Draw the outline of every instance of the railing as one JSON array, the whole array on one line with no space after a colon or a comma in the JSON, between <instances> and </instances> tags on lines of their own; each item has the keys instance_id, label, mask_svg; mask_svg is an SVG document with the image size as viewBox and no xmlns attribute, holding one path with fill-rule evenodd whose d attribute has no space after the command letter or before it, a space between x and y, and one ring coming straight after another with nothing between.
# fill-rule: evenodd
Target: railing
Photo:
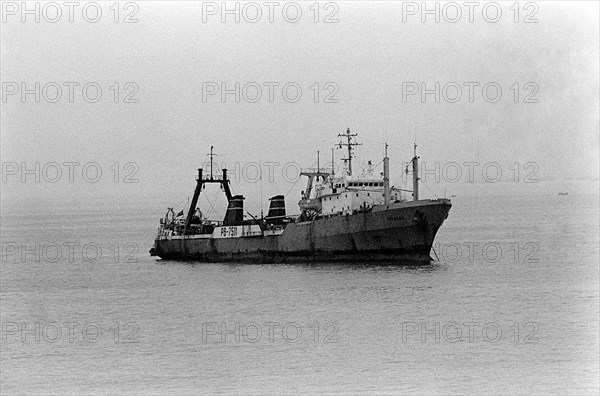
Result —
<instances>
[{"instance_id":1,"label":"railing","mask_svg":"<svg viewBox=\"0 0 600 396\"><path fill-rule=\"evenodd\" d=\"M305 168L301 169L301 174L304 173L313 173L332 174L333 172L331 168Z\"/></svg>"}]
</instances>

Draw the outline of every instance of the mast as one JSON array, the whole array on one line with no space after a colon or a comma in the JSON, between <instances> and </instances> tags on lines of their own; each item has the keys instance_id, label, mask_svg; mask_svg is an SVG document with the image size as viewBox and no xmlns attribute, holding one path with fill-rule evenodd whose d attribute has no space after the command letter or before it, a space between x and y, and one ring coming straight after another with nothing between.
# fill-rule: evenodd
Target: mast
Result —
<instances>
[{"instance_id":1,"label":"mast","mask_svg":"<svg viewBox=\"0 0 600 396\"><path fill-rule=\"evenodd\" d=\"M232 195L229 184L229 180L227 178L227 169L222 169L222 177L221 181L217 180L217 182L220 182L225 192L228 202L232 200Z\"/></svg>"},{"instance_id":2,"label":"mast","mask_svg":"<svg viewBox=\"0 0 600 396\"><path fill-rule=\"evenodd\" d=\"M320 153L321 152L317 151L317 173L320 173Z\"/></svg>"},{"instance_id":3,"label":"mast","mask_svg":"<svg viewBox=\"0 0 600 396\"><path fill-rule=\"evenodd\" d=\"M343 146L347 146L348 153L348 157L341 160L348 163L348 175L352 175L352 160L353 156L352 154L353 150L353 146L363 145L360 143L353 143L352 138L357 136L357 134L351 134L348 127L346 134L337 134L340 138L344 137L347 139L347 143L340 142L339 145L340 149Z\"/></svg>"},{"instance_id":4,"label":"mast","mask_svg":"<svg viewBox=\"0 0 600 396\"><path fill-rule=\"evenodd\" d=\"M413 176L413 200L415 201L419 200L419 188L418 183L419 179L418 174L418 158L416 151L417 146L415 142L414 145L414 156L412 160Z\"/></svg>"},{"instance_id":5,"label":"mast","mask_svg":"<svg viewBox=\"0 0 600 396\"><path fill-rule=\"evenodd\" d=\"M213 154L213 150L214 146L211 146L210 150L210 154L208 154L206 155L210 157L210 180L213 180L213 157L217 155L215 154Z\"/></svg>"},{"instance_id":6,"label":"mast","mask_svg":"<svg viewBox=\"0 0 600 396\"><path fill-rule=\"evenodd\" d=\"M222 186L229 204L233 199L227 176L227 169L222 169L222 177L215 179L212 173L213 169L213 157L217 155L213 153L214 146L211 146L211 153L207 155L211 158L210 169L211 173L209 178L203 178L203 169L198 169L198 175L197 182L192 200L189 204L189 208L184 229L184 235L187 235L193 218L200 193L204 184L215 183L219 184Z\"/></svg>"},{"instance_id":7,"label":"mast","mask_svg":"<svg viewBox=\"0 0 600 396\"><path fill-rule=\"evenodd\" d=\"M390 194L389 173L389 159L387 153L388 145L389 144L385 143L385 155L383 164L384 166L384 202L386 205L389 204L390 200Z\"/></svg>"}]
</instances>

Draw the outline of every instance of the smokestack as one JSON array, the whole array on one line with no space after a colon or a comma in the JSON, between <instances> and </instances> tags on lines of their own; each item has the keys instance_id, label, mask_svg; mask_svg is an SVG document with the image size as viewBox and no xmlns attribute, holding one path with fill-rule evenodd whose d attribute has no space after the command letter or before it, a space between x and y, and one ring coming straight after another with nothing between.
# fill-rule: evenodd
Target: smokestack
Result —
<instances>
[{"instance_id":1,"label":"smokestack","mask_svg":"<svg viewBox=\"0 0 600 396\"><path fill-rule=\"evenodd\" d=\"M244 197L241 195L237 195L232 197L229 203L223 223L223 226L228 226L241 225L243 221L243 203Z\"/></svg>"},{"instance_id":2,"label":"smokestack","mask_svg":"<svg viewBox=\"0 0 600 396\"><path fill-rule=\"evenodd\" d=\"M386 156L384 159L384 202L386 205L389 204L390 200L390 193L389 172L389 158Z\"/></svg>"},{"instance_id":3,"label":"smokestack","mask_svg":"<svg viewBox=\"0 0 600 396\"><path fill-rule=\"evenodd\" d=\"M276 195L269 199L270 201L270 205L267 217L265 219L267 223L277 225L282 224L284 219L286 215L285 206L285 200L283 195Z\"/></svg>"}]
</instances>

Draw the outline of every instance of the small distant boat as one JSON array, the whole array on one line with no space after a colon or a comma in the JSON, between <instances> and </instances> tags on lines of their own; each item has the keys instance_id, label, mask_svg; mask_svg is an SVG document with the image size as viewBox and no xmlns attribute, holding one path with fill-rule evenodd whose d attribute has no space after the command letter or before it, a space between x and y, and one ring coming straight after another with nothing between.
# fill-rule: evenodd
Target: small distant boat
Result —
<instances>
[{"instance_id":1,"label":"small distant boat","mask_svg":"<svg viewBox=\"0 0 600 396\"><path fill-rule=\"evenodd\" d=\"M568 192L559 192L558 195L561 196L567 196L568 194Z\"/></svg>"},{"instance_id":2,"label":"small distant boat","mask_svg":"<svg viewBox=\"0 0 600 396\"><path fill-rule=\"evenodd\" d=\"M456 197L456 195L451 195L451 199L452 198Z\"/></svg>"}]
</instances>

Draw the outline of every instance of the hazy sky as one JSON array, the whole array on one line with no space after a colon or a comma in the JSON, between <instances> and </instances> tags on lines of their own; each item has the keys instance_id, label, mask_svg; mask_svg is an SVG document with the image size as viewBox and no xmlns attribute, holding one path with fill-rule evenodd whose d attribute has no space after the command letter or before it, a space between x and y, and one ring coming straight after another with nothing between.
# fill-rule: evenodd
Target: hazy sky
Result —
<instances>
[{"instance_id":1,"label":"hazy sky","mask_svg":"<svg viewBox=\"0 0 600 396\"><path fill-rule=\"evenodd\" d=\"M482 165L497 162L504 176L501 183L480 183L482 192L550 192L551 181L589 181L597 192L599 161L598 2L537 2L527 8L521 2L517 16L509 1L499 3L502 14L497 24L485 20L481 13L486 1L474 10L472 24L464 5L460 21L450 24L456 10L439 2L440 23L411 7L422 3L362 2L319 3L318 24L312 2L280 3L269 23L268 7L258 1L263 17L251 24L257 9L240 2L240 23L231 15L222 23L221 2L150 2L120 3L119 16L110 7L114 2L98 3L103 15L95 24L82 17L83 1L74 11L74 23L69 22L68 8L60 1L63 15L55 24L56 10L40 2L40 23L34 21L35 15L22 15L21 2L3 2L1 30L1 153L3 165L2 204L22 198L71 199L93 195L132 200L142 197L176 204L192 194L196 169L205 162L212 144L220 162L253 176L250 163L274 162L274 183L262 182L263 198L279 193L287 194L287 206L296 204L304 179L294 185L282 177L283 164L292 161L304 167L315 165L317 149L321 151L321 163L330 162L332 147L347 127L359 134L360 145L355 169L362 169L367 160L380 164L385 140L389 143L393 181L401 178L402 162L410 160L415 139L422 160L433 170L435 161L442 167L450 163L479 163L474 172L480 182ZM233 185L235 192L246 194L248 208L259 208L260 184L243 180ZM436 195L447 189L468 191L466 173L458 184L428 179L428 185ZM85 163L97 163L104 173L97 184L82 179L81 170ZM208 90L224 83L228 89L248 87L237 104L233 94L203 96ZM403 96L412 87L434 89L436 82L447 89L436 104L434 94ZM40 183L34 183L32 175L22 184L20 168L14 174L14 163L32 168L40 163ZM99 102L89 103L82 97L82 86L93 82L103 90ZM503 90L498 102L488 103L480 88L490 82L489 99L493 99L496 85ZM51 162L61 164L63 174L56 183L49 183L43 176L53 177ZM36 104L34 93L21 97L22 82L31 91L40 82L40 102ZM303 91L296 104L284 100L282 87L289 82L286 99L293 99L296 85ZM78 162L72 184L68 179L66 162ZM524 184L523 177L533 172L540 183ZM521 172L518 184L512 180L516 161ZM55 85L62 86L62 97L54 104ZM292 23L297 3L302 12L299 22ZM252 104L256 86L262 87L262 97ZM139 183L123 183L123 179L132 172ZM474 95L470 104L466 83L473 83ZM66 83L73 83L73 102L69 101ZM462 88L462 97L454 103L456 85ZM93 20L96 7L89 6L87 18ZM130 93L138 103L122 103ZM270 104L268 83L272 83L274 98ZM122 23L128 15L138 23ZM489 19L494 18L495 9L487 9ZM120 173L115 176L114 163L119 162ZM287 167L291 179L297 167ZM338 23L323 23L326 16ZM523 23L528 16L538 23ZM344 154L336 149L336 162ZM95 97L93 83L88 96Z\"/></svg>"}]
</instances>

